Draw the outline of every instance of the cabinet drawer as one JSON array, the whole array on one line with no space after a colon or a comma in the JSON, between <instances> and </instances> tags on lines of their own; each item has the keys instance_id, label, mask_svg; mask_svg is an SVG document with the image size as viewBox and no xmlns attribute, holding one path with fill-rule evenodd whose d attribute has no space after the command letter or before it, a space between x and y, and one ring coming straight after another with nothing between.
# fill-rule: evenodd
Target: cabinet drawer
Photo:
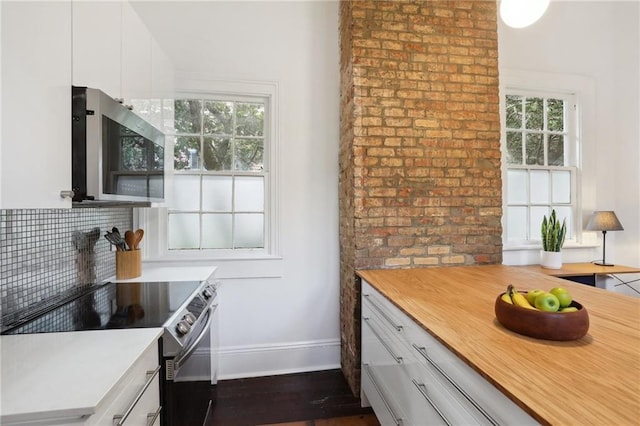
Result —
<instances>
[{"instance_id":1,"label":"cabinet drawer","mask_svg":"<svg viewBox=\"0 0 640 426\"><path fill-rule=\"evenodd\" d=\"M403 333L408 321L411 322L409 318L382 295L365 281L362 281L362 304L363 308L368 307L378 315L385 320L385 322L399 333Z\"/></svg>"},{"instance_id":2,"label":"cabinet drawer","mask_svg":"<svg viewBox=\"0 0 640 426\"><path fill-rule=\"evenodd\" d=\"M422 426L427 425L432 426L447 425L447 421L435 404L427 402L420 389L405 373L403 366L392 368L388 366L373 366L363 363L363 390L373 409L379 422L384 426L393 424L402 425Z\"/></svg>"},{"instance_id":3,"label":"cabinet drawer","mask_svg":"<svg viewBox=\"0 0 640 426\"><path fill-rule=\"evenodd\" d=\"M384 324L380 322L378 318L370 312L363 310L362 327L362 343L363 347L362 354L362 362L375 365L387 365L402 364L405 358L410 354L405 345L401 343L399 339L391 334Z\"/></svg>"},{"instance_id":4,"label":"cabinet drawer","mask_svg":"<svg viewBox=\"0 0 640 426\"><path fill-rule=\"evenodd\" d=\"M416 358L412 358L404 365L411 382L421 395L423 404L433 407L438 413L441 418L446 424L455 425L489 425L494 424L491 419L487 418L482 411L472 404L435 370L429 367L422 361Z\"/></svg>"},{"instance_id":5,"label":"cabinet drawer","mask_svg":"<svg viewBox=\"0 0 640 426\"><path fill-rule=\"evenodd\" d=\"M419 360L430 375L435 376L447 391L470 413L482 423L495 424L513 424L526 425L538 423L478 373L465 363L435 338L413 322L408 325L406 335L415 357ZM480 418L474 412L481 413Z\"/></svg>"},{"instance_id":6,"label":"cabinet drawer","mask_svg":"<svg viewBox=\"0 0 640 426\"><path fill-rule=\"evenodd\" d=\"M152 425L159 424L160 402L160 380L158 354L158 345L151 345L129 370L123 378L113 387L99 406L95 414L89 418L87 425L114 426L114 416L122 416L133 406L123 425Z\"/></svg>"}]
</instances>

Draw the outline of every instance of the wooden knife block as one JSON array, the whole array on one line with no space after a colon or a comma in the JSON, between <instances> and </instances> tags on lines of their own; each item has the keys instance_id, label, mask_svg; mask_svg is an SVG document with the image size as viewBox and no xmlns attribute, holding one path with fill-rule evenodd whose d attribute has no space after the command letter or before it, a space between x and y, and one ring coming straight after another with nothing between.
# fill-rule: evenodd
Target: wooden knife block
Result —
<instances>
[{"instance_id":1,"label":"wooden knife block","mask_svg":"<svg viewBox=\"0 0 640 426\"><path fill-rule=\"evenodd\" d=\"M129 279L141 276L141 250L133 250L129 251L116 251L116 279Z\"/></svg>"}]
</instances>

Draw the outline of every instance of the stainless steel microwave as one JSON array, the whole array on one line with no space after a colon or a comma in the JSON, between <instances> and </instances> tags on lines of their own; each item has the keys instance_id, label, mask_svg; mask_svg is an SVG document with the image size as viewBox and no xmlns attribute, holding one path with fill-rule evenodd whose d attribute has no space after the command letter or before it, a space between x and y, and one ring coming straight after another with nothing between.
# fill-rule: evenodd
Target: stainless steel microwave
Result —
<instances>
[{"instance_id":1,"label":"stainless steel microwave","mask_svg":"<svg viewBox=\"0 0 640 426\"><path fill-rule=\"evenodd\" d=\"M72 185L74 193L73 201L78 204L92 205L96 202L140 202L147 203L164 201L165 187L164 160L165 138L163 133L120 103L98 89L72 86Z\"/></svg>"}]
</instances>

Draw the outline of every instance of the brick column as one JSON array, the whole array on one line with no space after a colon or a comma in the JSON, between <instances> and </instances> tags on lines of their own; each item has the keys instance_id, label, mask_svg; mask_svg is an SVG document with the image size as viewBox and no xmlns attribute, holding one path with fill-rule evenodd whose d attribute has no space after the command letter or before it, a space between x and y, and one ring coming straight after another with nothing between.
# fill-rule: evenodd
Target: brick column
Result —
<instances>
[{"instance_id":1,"label":"brick column","mask_svg":"<svg viewBox=\"0 0 640 426\"><path fill-rule=\"evenodd\" d=\"M496 2L492 0L369 1L343 0L340 7L341 91L340 190L341 316L342 368L355 394L359 391L360 369L360 285L355 276L355 269L444 266L502 262L501 221L501 184Z\"/></svg>"}]
</instances>

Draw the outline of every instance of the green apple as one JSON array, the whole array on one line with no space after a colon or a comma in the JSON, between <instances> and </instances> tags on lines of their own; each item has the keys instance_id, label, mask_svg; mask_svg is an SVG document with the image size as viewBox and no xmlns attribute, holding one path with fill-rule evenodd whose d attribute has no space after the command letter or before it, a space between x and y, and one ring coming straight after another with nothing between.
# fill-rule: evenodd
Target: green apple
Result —
<instances>
[{"instance_id":1,"label":"green apple","mask_svg":"<svg viewBox=\"0 0 640 426\"><path fill-rule=\"evenodd\" d=\"M529 303L533 306L534 306L536 297L540 295L545 293L545 291L540 289L534 289L527 292L526 297Z\"/></svg>"},{"instance_id":2,"label":"green apple","mask_svg":"<svg viewBox=\"0 0 640 426\"><path fill-rule=\"evenodd\" d=\"M557 312L560 307L560 303L557 297L550 293L546 292L536 297L535 302L535 307L543 311L550 312Z\"/></svg>"},{"instance_id":3,"label":"green apple","mask_svg":"<svg viewBox=\"0 0 640 426\"><path fill-rule=\"evenodd\" d=\"M569 292L565 288L561 287L556 287L552 289L548 292L554 295L558 298L560 304L560 308L564 308L568 307L571 303L572 301L572 297Z\"/></svg>"},{"instance_id":4,"label":"green apple","mask_svg":"<svg viewBox=\"0 0 640 426\"><path fill-rule=\"evenodd\" d=\"M578 311L578 308L574 306L570 307L561 308L559 312L574 312Z\"/></svg>"}]
</instances>

